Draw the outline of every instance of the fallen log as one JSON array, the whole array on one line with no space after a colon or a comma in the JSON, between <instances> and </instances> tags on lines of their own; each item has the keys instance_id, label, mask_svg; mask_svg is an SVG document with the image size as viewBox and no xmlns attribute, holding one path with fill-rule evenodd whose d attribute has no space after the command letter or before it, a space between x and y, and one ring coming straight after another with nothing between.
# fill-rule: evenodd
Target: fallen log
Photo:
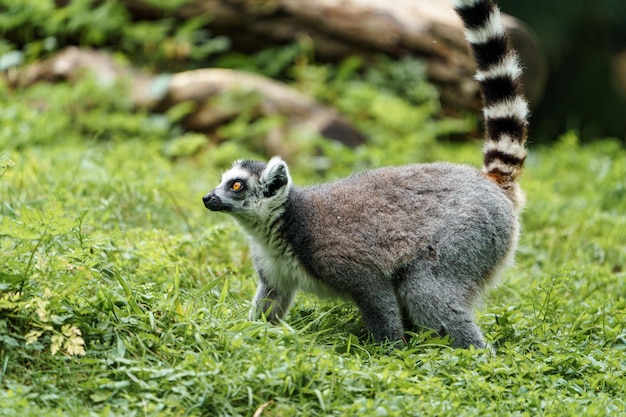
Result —
<instances>
[{"instance_id":1,"label":"fallen log","mask_svg":"<svg viewBox=\"0 0 626 417\"><path fill-rule=\"evenodd\" d=\"M266 77L241 71L222 69L203 69L155 76L118 63L107 52L69 47L49 59L10 73L10 82L16 86L25 86L41 81L56 81L63 80L74 81L88 72L102 85L106 86L118 81L129 83L131 100L137 107L162 112L178 104L187 102L193 104L191 113L181 122L186 129L195 131L208 132L239 115L243 106L228 108L215 104L215 99L229 93L252 94L256 96L254 112L259 116L280 116L284 121L281 126L269 132L265 145L269 153L280 153L288 157L289 152L283 143L284 136L292 129L304 129L317 132L327 138L336 140L353 147L365 142L365 136L352 126L336 111L322 105L308 96L286 85Z\"/></svg>"},{"instance_id":2,"label":"fallen log","mask_svg":"<svg viewBox=\"0 0 626 417\"><path fill-rule=\"evenodd\" d=\"M205 15L210 21L210 28L214 34L228 36L233 42L235 49L243 51L257 51L272 45L282 44L306 36L313 41L316 55L321 59L336 60L352 55L359 55L366 58L382 53L394 57L412 55L424 58L427 63L427 76L439 89L443 109L455 112L460 109L478 110L480 106L478 88L472 77L475 71L475 65L464 40L462 24L452 7L452 0L318 0L314 1L296 0L189 0L172 11L181 20ZM532 33L523 23L509 16L504 16L504 22L525 64L525 90L532 103L538 101L542 94L546 76L545 63ZM121 0L139 18L155 17L162 12L145 0Z\"/></svg>"}]
</instances>

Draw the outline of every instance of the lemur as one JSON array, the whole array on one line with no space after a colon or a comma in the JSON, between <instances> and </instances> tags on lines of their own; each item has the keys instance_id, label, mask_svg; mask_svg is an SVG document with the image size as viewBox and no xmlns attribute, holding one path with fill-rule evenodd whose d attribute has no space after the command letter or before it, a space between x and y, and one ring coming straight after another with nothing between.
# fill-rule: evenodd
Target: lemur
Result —
<instances>
[{"instance_id":1,"label":"lemur","mask_svg":"<svg viewBox=\"0 0 626 417\"><path fill-rule=\"evenodd\" d=\"M478 67L475 77L481 87L486 135L482 172L472 167L447 163L433 163L381 168L363 172L335 182L307 187L293 186L287 164L278 156L266 162L239 160L224 174L218 186L202 198L207 209L232 215L249 237L253 262L258 275L258 285L250 318L275 322L285 317L298 290L351 300L358 306L365 324L375 341L400 341L408 330L431 329L450 338L453 347L486 348L486 342L472 315L475 302L512 258L518 242L519 217L524 201L518 182L526 155L528 105L521 90L521 66L504 30L499 10L492 0L455 0L455 8L464 23L466 38L470 44Z\"/></svg>"}]
</instances>

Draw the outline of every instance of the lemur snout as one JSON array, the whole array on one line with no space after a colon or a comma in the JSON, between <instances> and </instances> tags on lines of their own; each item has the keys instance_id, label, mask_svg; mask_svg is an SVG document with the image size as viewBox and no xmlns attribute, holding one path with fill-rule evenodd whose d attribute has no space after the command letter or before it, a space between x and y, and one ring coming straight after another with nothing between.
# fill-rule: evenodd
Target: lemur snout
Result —
<instances>
[{"instance_id":1,"label":"lemur snout","mask_svg":"<svg viewBox=\"0 0 626 417\"><path fill-rule=\"evenodd\" d=\"M208 193L202 197L202 200L206 208L213 211L218 211L223 209L223 205L219 197L212 192Z\"/></svg>"}]
</instances>

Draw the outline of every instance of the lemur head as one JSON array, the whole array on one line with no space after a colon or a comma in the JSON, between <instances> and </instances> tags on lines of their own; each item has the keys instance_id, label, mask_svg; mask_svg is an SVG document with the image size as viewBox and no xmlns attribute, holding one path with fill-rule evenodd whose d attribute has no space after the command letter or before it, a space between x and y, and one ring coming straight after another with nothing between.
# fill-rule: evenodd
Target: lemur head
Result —
<instances>
[{"instance_id":1,"label":"lemur head","mask_svg":"<svg viewBox=\"0 0 626 417\"><path fill-rule=\"evenodd\" d=\"M212 211L223 211L242 219L249 218L263 219L285 203L291 184L291 179L287 165L280 157L274 157L267 163L245 160L236 161L230 169L223 173L221 182L215 189L203 196L203 201L206 208Z\"/></svg>"}]
</instances>

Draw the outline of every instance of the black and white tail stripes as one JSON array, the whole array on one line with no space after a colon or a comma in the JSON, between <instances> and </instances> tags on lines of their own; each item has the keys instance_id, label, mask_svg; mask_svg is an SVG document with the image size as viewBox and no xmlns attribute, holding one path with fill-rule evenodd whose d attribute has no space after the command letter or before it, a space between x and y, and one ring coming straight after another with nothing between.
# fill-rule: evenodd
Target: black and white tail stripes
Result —
<instances>
[{"instance_id":1,"label":"black and white tail stripes","mask_svg":"<svg viewBox=\"0 0 626 417\"><path fill-rule=\"evenodd\" d=\"M486 131L483 168L485 174L498 183L515 203L521 205L521 193L516 181L521 174L526 154L525 144L527 133L528 106L522 92L521 81L522 70L517 54L511 45L502 23L500 12L492 0L455 0L455 8L464 23L466 37L471 46L478 68L475 78L479 82L483 96L484 116Z\"/></svg>"}]
</instances>

